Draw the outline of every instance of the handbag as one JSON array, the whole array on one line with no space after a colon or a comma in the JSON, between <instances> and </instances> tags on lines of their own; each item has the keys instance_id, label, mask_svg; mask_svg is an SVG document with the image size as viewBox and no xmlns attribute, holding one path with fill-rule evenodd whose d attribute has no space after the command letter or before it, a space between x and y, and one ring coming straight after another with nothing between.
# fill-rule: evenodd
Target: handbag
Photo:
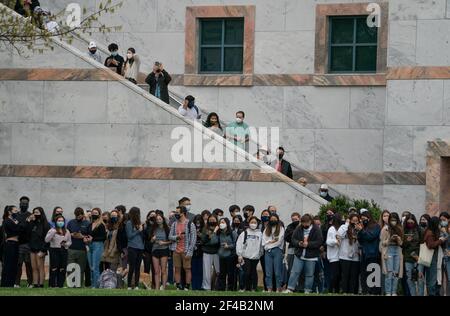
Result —
<instances>
[{"instance_id":1,"label":"handbag","mask_svg":"<svg viewBox=\"0 0 450 316\"><path fill-rule=\"evenodd\" d=\"M422 243L420 246L420 248L418 264L422 265L426 267L430 267L431 265L432 260L434 252L434 249L429 249L426 244L427 243Z\"/></svg>"}]
</instances>

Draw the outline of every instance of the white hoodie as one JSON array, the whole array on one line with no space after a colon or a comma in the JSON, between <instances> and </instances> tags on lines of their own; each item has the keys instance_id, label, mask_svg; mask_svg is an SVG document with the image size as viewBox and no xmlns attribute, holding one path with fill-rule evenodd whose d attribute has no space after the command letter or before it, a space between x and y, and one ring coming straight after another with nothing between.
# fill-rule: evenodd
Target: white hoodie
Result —
<instances>
[{"instance_id":1,"label":"white hoodie","mask_svg":"<svg viewBox=\"0 0 450 316\"><path fill-rule=\"evenodd\" d=\"M276 242L272 243L268 243L268 242L273 240L275 237L273 233L269 236L266 235L265 230L263 233L262 241L262 245L266 251L267 250L272 249L277 247L281 249L283 249L284 243L284 235L285 231L283 227L280 227L280 231L279 234L278 239ZM273 231L275 230L274 228Z\"/></svg>"},{"instance_id":2,"label":"white hoodie","mask_svg":"<svg viewBox=\"0 0 450 316\"><path fill-rule=\"evenodd\" d=\"M359 261L359 244L357 240L354 241L352 245L350 245L349 240L347 236L347 233L349 226L348 222L340 227L337 234L341 239L341 243L339 251L339 259L343 260L352 261Z\"/></svg>"},{"instance_id":3,"label":"white hoodie","mask_svg":"<svg viewBox=\"0 0 450 316\"><path fill-rule=\"evenodd\" d=\"M255 231L247 227L247 239L244 245L245 232L242 232L239 236L236 245L236 254L245 258L255 260L259 259L263 255L262 238L262 233L258 227Z\"/></svg>"},{"instance_id":4,"label":"white hoodie","mask_svg":"<svg viewBox=\"0 0 450 316\"><path fill-rule=\"evenodd\" d=\"M337 235L337 231L334 226L332 226L328 229L326 242L327 248L327 257L330 263L339 261L339 249L340 247L338 243Z\"/></svg>"}]
</instances>

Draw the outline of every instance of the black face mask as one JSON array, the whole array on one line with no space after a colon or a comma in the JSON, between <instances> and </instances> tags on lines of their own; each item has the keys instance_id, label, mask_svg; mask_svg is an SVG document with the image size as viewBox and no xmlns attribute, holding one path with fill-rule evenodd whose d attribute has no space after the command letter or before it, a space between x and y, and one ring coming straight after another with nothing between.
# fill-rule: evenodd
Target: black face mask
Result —
<instances>
[{"instance_id":1,"label":"black face mask","mask_svg":"<svg viewBox=\"0 0 450 316\"><path fill-rule=\"evenodd\" d=\"M296 220L298 221L292 221L292 224L296 225L294 226L298 226L298 225L300 221Z\"/></svg>"},{"instance_id":2,"label":"black face mask","mask_svg":"<svg viewBox=\"0 0 450 316\"><path fill-rule=\"evenodd\" d=\"M327 221L329 222L333 219L334 215L330 214L327 214L326 217Z\"/></svg>"},{"instance_id":3,"label":"black face mask","mask_svg":"<svg viewBox=\"0 0 450 316\"><path fill-rule=\"evenodd\" d=\"M427 227L427 223L423 222L420 222L420 226L423 228L426 228Z\"/></svg>"},{"instance_id":4,"label":"black face mask","mask_svg":"<svg viewBox=\"0 0 450 316\"><path fill-rule=\"evenodd\" d=\"M282 160L284 156L284 154L278 154L279 161L280 160Z\"/></svg>"},{"instance_id":5,"label":"black face mask","mask_svg":"<svg viewBox=\"0 0 450 316\"><path fill-rule=\"evenodd\" d=\"M249 218L249 214L248 213L244 213L244 218L247 219Z\"/></svg>"},{"instance_id":6,"label":"black face mask","mask_svg":"<svg viewBox=\"0 0 450 316\"><path fill-rule=\"evenodd\" d=\"M39 221L41 217L41 215L34 215L36 221Z\"/></svg>"},{"instance_id":7,"label":"black face mask","mask_svg":"<svg viewBox=\"0 0 450 316\"><path fill-rule=\"evenodd\" d=\"M369 220L363 220L362 222L365 227L368 226L369 222Z\"/></svg>"},{"instance_id":8,"label":"black face mask","mask_svg":"<svg viewBox=\"0 0 450 316\"><path fill-rule=\"evenodd\" d=\"M278 223L278 221L270 221L269 224L271 226L276 226Z\"/></svg>"},{"instance_id":9,"label":"black face mask","mask_svg":"<svg viewBox=\"0 0 450 316\"><path fill-rule=\"evenodd\" d=\"M93 49L89 50L91 54L95 54L97 51L97 49Z\"/></svg>"},{"instance_id":10,"label":"black face mask","mask_svg":"<svg viewBox=\"0 0 450 316\"><path fill-rule=\"evenodd\" d=\"M27 212L29 207L29 203L27 202L21 202L20 205L20 209L22 213L23 213Z\"/></svg>"},{"instance_id":11,"label":"black face mask","mask_svg":"<svg viewBox=\"0 0 450 316\"><path fill-rule=\"evenodd\" d=\"M77 222L82 222L83 220L83 218L77 218L77 220L76 218Z\"/></svg>"},{"instance_id":12,"label":"black face mask","mask_svg":"<svg viewBox=\"0 0 450 316\"><path fill-rule=\"evenodd\" d=\"M215 222L208 222L208 226L212 228L218 225L217 224L216 222Z\"/></svg>"},{"instance_id":13,"label":"black face mask","mask_svg":"<svg viewBox=\"0 0 450 316\"><path fill-rule=\"evenodd\" d=\"M238 227L240 226L240 223L233 223L233 226L237 228Z\"/></svg>"},{"instance_id":14,"label":"black face mask","mask_svg":"<svg viewBox=\"0 0 450 316\"><path fill-rule=\"evenodd\" d=\"M174 215L177 220L178 220L182 217L181 216L180 214L176 214Z\"/></svg>"},{"instance_id":15,"label":"black face mask","mask_svg":"<svg viewBox=\"0 0 450 316\"><path fill-rule=\"evenodd\" d=\"M93 221L95 221L99 219L99 215L93 215L91 216Z\"/></svg>"}]
</instances>

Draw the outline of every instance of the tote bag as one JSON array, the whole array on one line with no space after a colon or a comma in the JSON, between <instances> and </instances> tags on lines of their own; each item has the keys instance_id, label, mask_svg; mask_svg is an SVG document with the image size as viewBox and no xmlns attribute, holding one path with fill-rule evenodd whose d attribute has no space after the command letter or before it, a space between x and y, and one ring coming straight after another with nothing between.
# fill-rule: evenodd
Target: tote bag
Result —
<instances>
[{"instance_id":1,"label":"tote bag","mask_svg":"<svg viewBox=\"0 0 450 316\"><path fill-rule=\"evenodd\" d=\"M422 243L420 246L420 248L418 264L422 265L426 267L430 267L431 265L432 260L434 252L434 249L429 249L426 244L427 243Z\"/></svg>"}]
</instances>

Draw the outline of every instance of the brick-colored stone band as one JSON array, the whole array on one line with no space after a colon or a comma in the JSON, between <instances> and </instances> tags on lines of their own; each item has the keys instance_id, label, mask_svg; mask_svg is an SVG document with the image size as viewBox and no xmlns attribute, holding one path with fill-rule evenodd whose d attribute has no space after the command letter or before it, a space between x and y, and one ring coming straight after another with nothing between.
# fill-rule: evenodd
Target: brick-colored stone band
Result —
<instances>
[{"instance_id":1,"label":"brick-colored stone band","mask_svg":"<svg viewBox=\"0 0 450 316\"><path fill-rule=\"evenodd\" d=\"M131 179L154 180L232 181L265 182L279 182L280 180L275 174L265 173L258 170L244 169L187 168L165 168L143 167L112 167L90 166L56 166L34 165L0 165L0 177L31 177L54 178L76 178L99 179ZM320 172L297 172L293 174L296 181L301 177L306 177L309 183L347 184L362 185L377 185L388 184L411 185L425 185L425 173L405 172L367 173Z\"/></svg>"}]
</instances>

